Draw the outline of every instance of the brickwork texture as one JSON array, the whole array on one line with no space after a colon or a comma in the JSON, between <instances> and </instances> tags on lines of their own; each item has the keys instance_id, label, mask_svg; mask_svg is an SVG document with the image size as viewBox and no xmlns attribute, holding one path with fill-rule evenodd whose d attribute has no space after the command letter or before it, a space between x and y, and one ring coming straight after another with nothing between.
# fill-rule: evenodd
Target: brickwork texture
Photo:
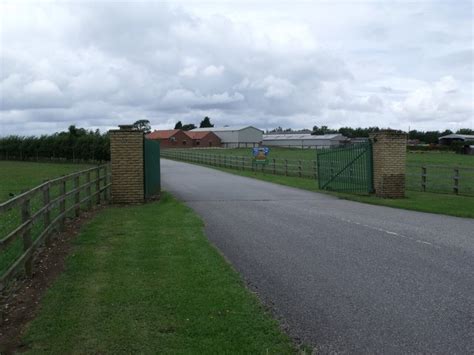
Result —
<instances>
[{"instance_id":1,"label":"brickwork texture","mask_svg":"<svg viewBox=\"0 0 474 355\"><path fill-rule=\"evenodd\" d=\"M121 126L121 130L110 130L110 137L112 186L111 188L112 202L118 204L132 204L144 202L144 161L143 157L144 141L144 134L140 131L132 130L130 126Z\"/></svg>"},{"instance_id":2,"label":"brickwork texture","mask_svg":"<svg viewBox=\"0 0 474 355\"><path fill-rule=\"evenodd\" d=\"M373 133L370 137L373 143L373 157L374 179L374 187L376 196L387 198L401 198L405 197L405 183L406 161L406 154L407 134L389 130Z\"/></svg>"}]
</instances>

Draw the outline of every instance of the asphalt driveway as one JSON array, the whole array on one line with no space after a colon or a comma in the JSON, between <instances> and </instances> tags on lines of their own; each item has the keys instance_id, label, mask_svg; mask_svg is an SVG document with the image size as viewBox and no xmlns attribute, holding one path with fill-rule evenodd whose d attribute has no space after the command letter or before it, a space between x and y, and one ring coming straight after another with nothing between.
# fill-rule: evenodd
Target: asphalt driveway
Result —
<instances>
[{"instance_id":1,"label":"asphalt driveway","mask_svg":"<svg viewBox=\"0 0 474 355\"><path fill-rule=\"evenodd\" d=\"M379 353L474 353L474 220L368 205L225 173L213 169L162 159L162 187L185 202L204 218L208 238L217 247L285 326L290 335L316 347L320 352Z\"/></svg>"}]
</instances>

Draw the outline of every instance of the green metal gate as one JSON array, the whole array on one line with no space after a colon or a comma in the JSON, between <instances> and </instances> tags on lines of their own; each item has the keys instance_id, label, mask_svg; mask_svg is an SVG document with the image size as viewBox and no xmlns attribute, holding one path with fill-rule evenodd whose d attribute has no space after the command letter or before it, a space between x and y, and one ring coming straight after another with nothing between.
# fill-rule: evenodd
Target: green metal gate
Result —
<instances>
[{"instance_id":1,"label":"green metal gate","mask_svg":"<svg viewBox=\"0 0 474 355\"><path fill-rule=\"evenodd\" d=\"M160 176L160 145L159 141L144 139L144 168L145 172L144 177L145 193L145 197L148 198L159 195L161 187Z\"/></svg>"},{"instance_id":2,"label":"green metal gate","mask_svg":"<svg viewBox=\"0 0 474 355\"><path fill-rule=\"evenodd\" d=\"M329 149L318 151L317 158L319 188L334 191L368 193L373 192L373 175L372 152L372 145L370 141L366 143L355 144L348 147Z\"/></svg>"}]
</instances>

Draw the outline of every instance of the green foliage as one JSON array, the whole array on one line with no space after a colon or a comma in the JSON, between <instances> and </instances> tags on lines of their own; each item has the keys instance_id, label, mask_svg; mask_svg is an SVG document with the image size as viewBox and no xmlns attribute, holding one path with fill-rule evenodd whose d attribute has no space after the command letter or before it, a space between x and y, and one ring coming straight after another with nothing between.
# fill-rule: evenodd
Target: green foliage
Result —
<instances>
[{"instance_id":1,"label":"green foliage","mask_svg":"<svg viewBox=\"0 0 474 355\"><path fill-rule=\"evenodd\" d=\"M182 125L182 130L187 131L197 128L196 127L194 124L184 124L186 125Z\"/></svg>"},{"instance_id":2,"label":"green foliage","mask_svg":"<svg viewBox=\"0 0 474 355\"><path fill-rule=\"evenodd\" d=\"M182 129L182 125L183 126L181 121L178 121L175 126L174 129Z\"/></svg>"},{"instance_id":3,"label":"green foliage","mask_svg":"<svg viewBox=\"0 0 474 355\"><path fill-rule=\"evenodd\" d=\"M451 149L456 152L456 153L461 154L465 153L466 149L466 146L474 146L474 141L453 141L450 145Z\"/></svg>"},{"instance_id":4,"label":"green foliage","mask_svg":"<svg viewBox=\"0 0 474 355\"><path fill-rule=\"evenodd\" d=\"M473 129L463 128L456 131L457 134L470 135L474 135L474 131Z\"/></svg>"},{"instance_id":5,"label":"green foliage","mask_svg":"<svg viewBox=\"0 0 474 355\"><path fill-rule=\"evenodd\" d=\"M64 160L82 160L105 161L110 160L110 145L108 133L101 134L99 130L93 131L71 125L66 132L58 132L50 135L34 136L16 136L14 135L0 138L0 159L21 160L39 160L43 159Z\"/></svg>"},{"instance_id":6,"label":"green foliage","mask_svg":"<svg viewBox=\"0 0 474 355\"><path fill-rule=\"evenodd\" d=\"M146 134L150 133L151 131L150 121L148 120L137 120L133 125L134 129L142 131Z\"/></svg>"},{"instance_id":7,"label":"green foliage","mask_svg":"<svg viewBox=\"0 0 474 355\"><path fill-rule=\"evenodd\" d=\"M200 128L207 128L214 127L214 124L211 124L210 119L210 118L206 116L201 122L200 124Z\"/></svg>"},{"instance_id":8,"label":"green foliage","mask_svg":"<svg viewBox=\"0 0 474 355\"><path fill-rule=\"evenodd\" d=\"M317 127L319 126L314 126L311 134L314 135L322 135L326 134L337 133L337 130L331 129L327 127L329 126L325 126Z\"/></svg>"}]
</instances>

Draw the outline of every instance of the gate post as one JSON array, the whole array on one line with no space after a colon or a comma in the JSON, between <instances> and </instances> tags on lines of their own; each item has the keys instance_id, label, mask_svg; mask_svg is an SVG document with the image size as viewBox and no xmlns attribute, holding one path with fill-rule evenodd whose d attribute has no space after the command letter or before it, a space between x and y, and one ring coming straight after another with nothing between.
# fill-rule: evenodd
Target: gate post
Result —
<instances>
[{"instance_id":1,"label":"gate post","mask_svg":"<svg viewBox=\"0 0 474 355\"><path fill-rule=\"evenodd\" d=\"M111 173L112 186L111 187L112 203L123 204L140 203L144 202L144 133L139 130L134 130L132 125L119 125L119 130L110 130Z\"/></svg>"},{"instance_id":2,"label":"gate post","mask_svg":"<svg viewBox=\"0 0 474 355\"><path fill-rule=\"evenodd\" d=\"M379 132L373 133L370 136L373 146L373 178L375 193L377 197L392 198L401 198L405 197L406 152L407 134L391 130L384 130Z\"/></svg>"}]
</instances>

